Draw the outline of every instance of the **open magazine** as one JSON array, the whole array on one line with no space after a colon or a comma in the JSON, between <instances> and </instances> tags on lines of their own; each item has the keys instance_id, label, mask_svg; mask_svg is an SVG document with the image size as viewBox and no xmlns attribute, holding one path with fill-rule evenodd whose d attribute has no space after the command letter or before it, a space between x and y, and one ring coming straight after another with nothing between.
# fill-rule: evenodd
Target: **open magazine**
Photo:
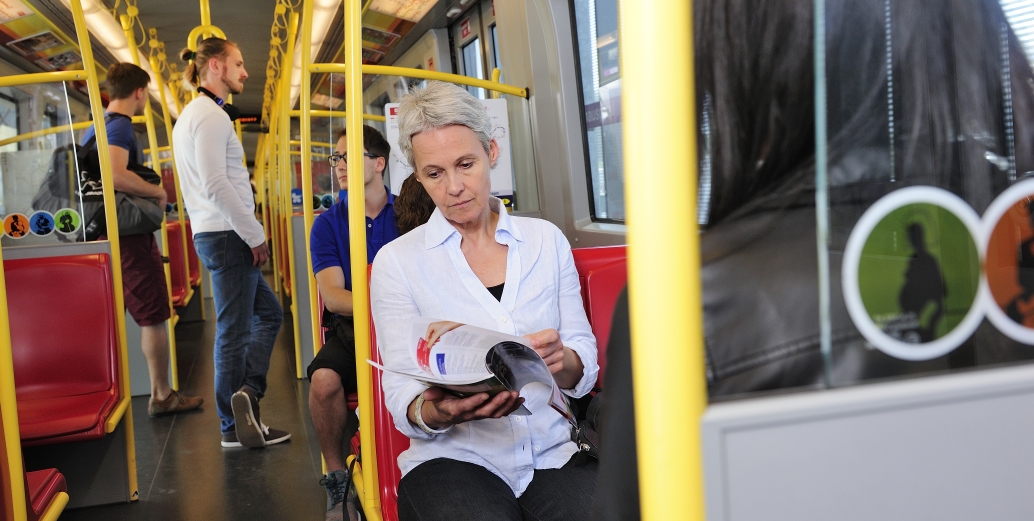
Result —
<instances>
[{"instance_id":1,"label":"open magazine","mask_svg":"<svg viewBox=\"0 0 1034 521\"><path fill-rule=\"evenodd\" d=\"M383 371L411 378L429 386L438 386L459 397L465 397L484 392L494 395L505 390L526 393L525 386L544 386L549 389L548 404L570 422L574 423L574 417L566 398L559 389L544 361L528 344L527 339L469 325L420 317L413 322L408 339L409 351L418 370L407 372L387 368L370 360L370 364ZM512 414L529 416L532 412L522 405Z\"/></svg>"}]
</instances>

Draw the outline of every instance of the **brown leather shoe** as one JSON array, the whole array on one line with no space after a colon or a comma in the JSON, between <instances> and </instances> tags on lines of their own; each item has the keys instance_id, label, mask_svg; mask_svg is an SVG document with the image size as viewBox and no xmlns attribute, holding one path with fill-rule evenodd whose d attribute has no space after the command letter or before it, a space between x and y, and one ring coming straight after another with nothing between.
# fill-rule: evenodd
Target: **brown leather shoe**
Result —
<instances>
[{"instance_id":1,"label":"brown leather shoe","mask_svg":"<svg viewBox=\"0 0 1034 521\"><path fill-rule=\"evenodd\" d=\"M175 391L171 391L170 395L165 400L155 400L151 398L148 405L148 414L152 417L192 410L197 408L204 402L202 397L191 396L180 394Z\"/></svg>"}]
</instances>

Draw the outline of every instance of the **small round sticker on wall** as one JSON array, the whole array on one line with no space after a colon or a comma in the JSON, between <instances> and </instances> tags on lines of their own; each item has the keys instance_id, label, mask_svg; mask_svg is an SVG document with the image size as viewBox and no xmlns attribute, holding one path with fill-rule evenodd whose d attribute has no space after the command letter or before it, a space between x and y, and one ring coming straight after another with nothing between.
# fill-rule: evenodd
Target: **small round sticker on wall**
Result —
<instances>
[{"instance_id":1,"label":"small round sticker on wall","mask_svg":"<svg viewBox=\"0 0 1034 521\"><path fill-rule=\"evenodd\" d=\"M13 213L7 215L4 219L4 233L9 237L16 239L20 239L27 235L30 231L28 218L24 214L18 213Z\"/></svg>"},{"instance_id":2,"label":"small round sticker on wall","mask_svg":"<svg viewBox=\"0 0 1034 521\"><path fill-rule=\"evenodd\" d=\"M1034 344L1034 180L1024 180L1012 186L997 197L986 210L983 223L985 242L983 246L986 255L985 268L987 281L986 290L986 313L989 320L996 328L1011 339L1028 344Z\"/></svg>"},{"instance_id":3,"label":"small round sticker on wall","mask_svg":"<svg viewBox=\"0 0 1034 521\"><path fill-rule=\"evenodd\" d=\"M47 236L54 232L55 228L55 220L53 215L46 211L41 211L34 212L29 218L30 230L34 235L41 236Z\"/></svg>"},{"instance_id":4,"label":"small round sticker on wall","mask_svg":"<svg viewBox=\"0 0 1034 521\"><path fill-rule=\"evenodd\" d=\"M851 233L844 254L842 282L845 301L851 319L868 342L878 349L896 358L915 361L932 359L949 353L968 339L980 324L984 313L981 305L983 280L977 238L981 236L979 216L964 200L943 189L925 186L916 186L895 191L881 198L864 213Z\"/></svg>"},{"instance_id":5,"label":"small round sticker on wall","mask_svg":"<svg viewBox=\"0 0 1034 521\"><path fill-rule=\"evenodd\" d=\"M55 218L57 231L63 234L72 234L79 230L81 220L78 212L70 208L64 208L55 213Z\"/></svg>"}]
</instances>

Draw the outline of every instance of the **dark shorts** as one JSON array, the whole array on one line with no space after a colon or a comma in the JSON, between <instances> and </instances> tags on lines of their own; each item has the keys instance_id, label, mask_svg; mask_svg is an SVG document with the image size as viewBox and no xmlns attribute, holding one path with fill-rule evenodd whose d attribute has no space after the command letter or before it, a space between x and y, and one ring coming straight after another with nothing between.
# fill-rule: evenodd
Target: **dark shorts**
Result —
<instances>
[{"instance_id":1,"label":"dark shorts","mask_svg":"<svg viewBox=\"0 0 1034 521\"><path fill-rule=\"evenodd\" d=\"M357 388L354 330L352 318L328 314L329 319L324 320L325 334L325 342L307 369L307 374L310 381L314 372L318 369L327 368L336 372L340 377L345 393L356 392Z\"/></svg>"},{"instance_id":2,"label":"dark shorts","mask_svg":"<svg viewBox=\"0 0 1034 521\"><path fill-rule=\"evenodd\" d=\"M121 263L125 305L133 318L139 326L148 326L160 324L169 319L171 315L168 292L163 265L159 249L153 234L120 236Z\"/></svg>"}]
</instances>

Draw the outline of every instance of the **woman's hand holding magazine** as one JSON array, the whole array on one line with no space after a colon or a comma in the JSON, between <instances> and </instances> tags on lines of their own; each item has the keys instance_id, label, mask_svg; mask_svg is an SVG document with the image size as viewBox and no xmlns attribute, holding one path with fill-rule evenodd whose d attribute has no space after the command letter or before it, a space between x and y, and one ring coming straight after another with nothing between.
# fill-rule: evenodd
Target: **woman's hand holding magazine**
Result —
<instances>
[{"instance_id":1,"label":"woman's hand holding magazine","mask_svg":"<svg viewBox=\"0 0 1034 521\"><path fill-rule=\"evenodd\" d=\"M529 384L543 385L550 389L547 400L551 407L571 421L573 416L543 357L562 359L564 350L558 338L552 339L547 333L541 340L535 335L524 338L453 322L419 318L412 324L410 338L410 352L415 368L400 369L384 367L371 361L368 363L382 370L414 379L430 387L424 394L424 401L435 402L436 411L454 418L445 419L449 424L487 417L499 417L509 414L527 415L531 413L517 396ZM453 395L456 399L450 399L445 393Z\"/></svg>"}]
</instances>

